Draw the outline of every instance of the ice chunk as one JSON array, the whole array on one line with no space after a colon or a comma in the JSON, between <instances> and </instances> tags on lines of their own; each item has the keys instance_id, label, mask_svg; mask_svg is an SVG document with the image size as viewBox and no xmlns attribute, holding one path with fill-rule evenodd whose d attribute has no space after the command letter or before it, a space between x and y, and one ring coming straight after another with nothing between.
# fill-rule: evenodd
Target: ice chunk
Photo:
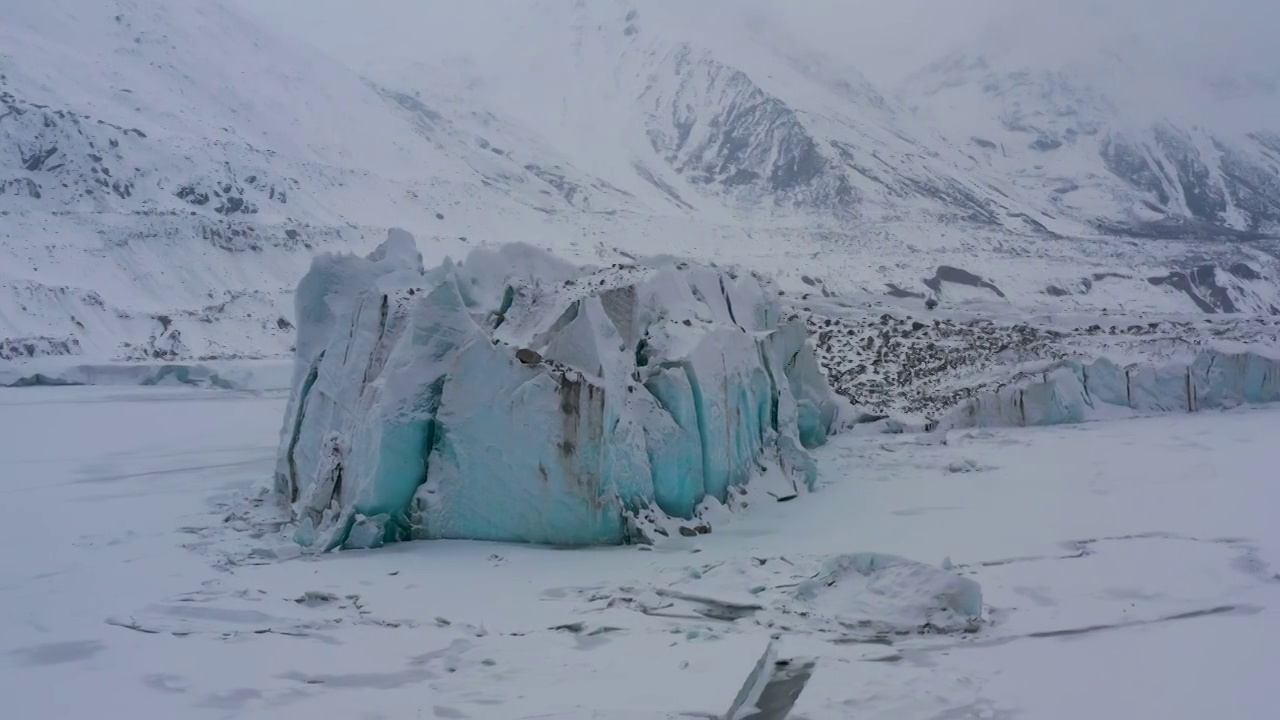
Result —
<instances>
[{"instance_id":1,"label":"ice chunk","mask_svg":"<svg viewBox=\"0 0 1280 720\"><path fill-rule=\"evenodd\" d=\"M1280 401L1280 359L1253 352L1242 352L1232 353L1215 351L1201 354L1189 368L1194 404L1196 408L1228 407L1246 403L1264 403Z\"/></svg>"},{"instance_id":2,"label":"ice chunk","mask_svg":"<svg viewBox=\"0 0 1280 720\"><path fill-rule=\"evenodd\" d=\"M955 571L949 560L940 568L889 554L863 552L832 555L736 558L712 565L688 568L669 585L652 589L665 603L664 611L671 616L696 615L732 620L750 617L761 626L790 628L801 635L832 633L838 638L871 638L927 632L960 632L974 629L981 623L984 609L982 589L976 581ZM627 586L618 590L633 608L640 589ZM601 587L584 591L600 598Z\"/></svg>"},{"instance_id":3,"label":"ice chunk","mask_svg":"<svg viewBox=\"0 0 1280 720\"><path fill-rule=\"evenodd\" d=\"M873 553L857 553L831 557L823 563L815 577L798 583L793 596L816 614L852 622L869 617L897 617L899 625L920 624L920 620L946 630L962 627L982 616L983 598L980 585L973 580L947 571L892 555Z\"/></svg>"},{"instance_id":4,"label":"ice chunk","mask_svg":"<svg viewBox=\"0 0 1280 720\"><path fill-rule=\"evenodd\" d=\"M1089 401L1080 377L1069 367L1058 367L1040 376L1038 381L1006 386L993 391L980 393L960 407L949 419L951 427L998 426L1038 426L1079 422L1085 419Z\"/></svg>"},{"instance_id":5,"label":"ice chunk","mask_svg":"<svg viewBox=\"0 0 1280 720\"><path fill-rule=\"evenodd\" d=\"M989 426L1024 426L1074 423L1122 412L1193 412L1204 409L1228 408L1245 403L1280 402L1280 358L1257 351L1233 352L1212 348L1200 352L1191 362L1158 367L1144 366L1121 367L1104 358L1085 365L1074 360L992 391L981 392L959 406L937 424L940 429Z\"/></svg>"},{"instance_id":6,"label":"ice chunk","mask_svg":"<svg viewBox=\"0 0 1280 720\"><path fill-rule=\"evenodd\" d=\"M820 444L851 413L826 384L800 323L782 323L776 293L761 279L667 259L597 270L577 268L529 245L475 250L465 261L425 271L408 234L396 230L369 258L320 257L298 287L298 363L282 433L275 487L298 519L297 542L321 548L368 547L409 538L464 538L577 545L624 542L631 529L627 515L644 509L691 520L707 497L726 502L731 488L776 465L796 489L813 486L817 468L806 450Z\"/></svg>"},{"instance_id":7,"label":"ice chunk","mask_svg":"<svg viewBox=\"0 0 1280 720\"><path fill-rule=\"evenodd\" d=\"M1127 371L1106 358L1101 358L1086 366L1081 366L1081 372L1085 382L1086 393L1096 402L1116 406L1128 407L1130 402L1129 376Z\"/></svg>"}]
</instances>

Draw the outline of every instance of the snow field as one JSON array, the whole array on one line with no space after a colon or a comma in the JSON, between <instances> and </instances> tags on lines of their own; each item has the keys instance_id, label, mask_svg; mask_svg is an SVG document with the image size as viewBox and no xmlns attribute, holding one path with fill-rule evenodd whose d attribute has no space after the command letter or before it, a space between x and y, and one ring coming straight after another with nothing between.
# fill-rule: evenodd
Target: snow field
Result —
<instances>
[{"instance_id":1,"label":"snow field","mask_svg":"<svg viewBox=\"0 0 1280 720\"><path fill-rule=\"evenodd\" d=\"M275 718L344 713L356 717L670 717L727 713L776 635L771 657L812 669L789 717L1201 717L1210 710L1232 717L1266 717L1270 671L1280 660L1271 638L1280 627L1279 537L1273 524L1276 409L1251 408L1047 428L966 430L924 435L841 435L817 452L817 491L782 504L763 493L708 535L672 538L654 546L572 550L438 540L322 555L303 555L261 495L269 483L283 395L179 388L78 388L7 389L0 398L1 491L19 511L0 530L0 601L7 610L0 636L0 688L15 714L39 717ZM952 577L979 582L985 610L976 633L957 625L922 631L909 608L927 608L930 584L850 573L812 621L788 610L791 579L835 556L868 551L953 567Z\"/></svg>"}]
</instances>

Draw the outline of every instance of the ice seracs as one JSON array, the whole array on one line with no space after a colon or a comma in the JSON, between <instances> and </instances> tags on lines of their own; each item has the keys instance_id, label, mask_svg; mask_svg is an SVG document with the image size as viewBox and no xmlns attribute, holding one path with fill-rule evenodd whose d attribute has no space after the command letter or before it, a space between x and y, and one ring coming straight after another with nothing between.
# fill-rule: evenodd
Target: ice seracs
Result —
<instances>
[{"instance_id":1,"label":"ice seracs","mask_svg":"<svg viewBox=\"0 0 1280 720\"><path fill-rule=\"evenodd\" d=\"M776 291L763 278L664 258L601 269L581 269L525 244L475 250L463 261L425 270L410 234L395 230L367 259L343 254L318 257L297 288L297 362L281 440L274 487L298 520L297 542L320 549L367 547L409 538L461 538L577 545L623 543L656 517L694 518L703 502L727 502L731 489L764 472L778 473L796 490L812 486L817 472L809 451L846 419L849 406L829 389L798 318L784 322Z\"/></svg>"}]
</instances>

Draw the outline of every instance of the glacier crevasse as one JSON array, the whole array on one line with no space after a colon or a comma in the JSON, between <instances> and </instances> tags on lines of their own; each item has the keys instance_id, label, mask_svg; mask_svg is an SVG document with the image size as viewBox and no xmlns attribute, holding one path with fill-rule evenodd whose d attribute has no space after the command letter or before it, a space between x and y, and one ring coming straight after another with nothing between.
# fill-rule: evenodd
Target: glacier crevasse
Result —
<instances>
[{"instance_id":1,"label":"glacier crevasse","mask_svg":"<svg viewBox=\"0 0 1280 720\"><path fill-rule=\"evenodd\" d=\"M319 256L298 286L296 363L275 475L275 492L293 508L299 543L321 549L368 547L410 538L459 538L575 545L623 543L632 537L640 511L688 519L708 497L725 503L732 488L775 466L796 489L813 486L817 468L808 452L848 417L849 406L829 389L799 320L783 321L776 291L764 279L665 258L602 269L582 269L528 245L474 250L464 261L425 270L411 235L395 229L369 257Z\"/></svg>"}]
</instances>

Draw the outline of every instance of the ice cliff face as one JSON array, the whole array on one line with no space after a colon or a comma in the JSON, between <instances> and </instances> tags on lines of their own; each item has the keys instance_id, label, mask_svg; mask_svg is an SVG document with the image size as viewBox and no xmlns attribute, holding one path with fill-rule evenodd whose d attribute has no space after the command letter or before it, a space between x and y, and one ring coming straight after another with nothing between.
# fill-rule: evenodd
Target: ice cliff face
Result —
<instances>
[{"instance_id":1,"label":"ice cliff face","mask_svg":"<svg viewBox=\"0 0 1280 720\"><path fill-rule=\"evenodd\" d=\"M1038 426L1085 422L1128 410L1144 413L1165 412L1194 412L1204 409L1225 409L1248 403L1280 402L1280 358L1254 351L1231 352L1211 348L1200 353L1190 363L1176 363L1158 367L1139 365L1123 368L1104 357L1088 364L1069 360L1046 371L992 391L984 391L962 403L939 422L939 429L994 426Z\"/></svg>"},{"instance_id":2,"label":"ice cliff face","mask_svg":"<svg viewBox=\"0 0 1280 720\"><path fill-rule=\"evenodd\" d=\"M461 265L449 262L426 272L410 235L396 231L369 257L322 256L297 287L297 365L280 448L275 487L299 520L298 542L318 548L367 547L409 538L462 538L578 545L616 543L631 539L637 516L694 517L704 500L728 501L730 489L775 466L796 489L813 485L816 468L806 449L821 444L841 419L843 406L825 382L800 321L783 322L776 292L760 279L667 259L588 272L524 244L474 250Z\"/></svg>"}]
</instances>

